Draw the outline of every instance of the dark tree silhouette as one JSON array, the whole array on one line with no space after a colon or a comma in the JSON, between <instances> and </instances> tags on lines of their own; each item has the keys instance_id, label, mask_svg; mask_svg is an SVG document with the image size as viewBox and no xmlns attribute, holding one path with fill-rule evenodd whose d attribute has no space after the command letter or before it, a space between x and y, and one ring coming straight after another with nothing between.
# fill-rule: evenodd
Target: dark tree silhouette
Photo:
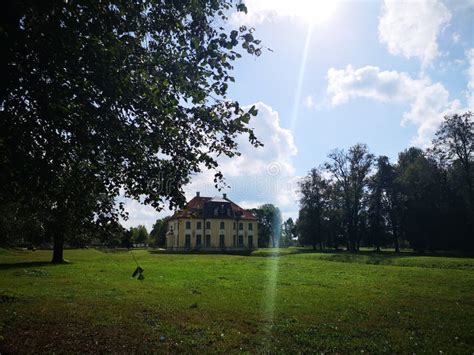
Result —
<instances>
[{"instance_id":1,"label":"dark tree silhouette","mask_svg":"<svg viewBox=\"0 0 474 355\"><path fill-rule=\"evenodd\" d=\"M303 238L302 238L301 242L312 245L314 250L319 243L321 251L323 248L323 227L324 211L326 207L327 199L327 183L318 169L312 169L307 175L307 176L300 181L299 186L301 195L300 204L301 208L298 221L299 221L298 228Z\"/></svg>"},{"instance_id":2,"label":"dark tree silhouette","mask_svg":"<svg viewBox=\"0 0 474 355\"><path fill-rule=\"evenodd\" d=\"M233 61L241 56L235 48L241 45L244 51L254 55L261 54L260 42L253 37L252 30L244 26L226 33L220 25L227 20L226 14L233 10L247 11L243 4L225 0L171 1L37 1L8 1L1 7L0 26L2 84L0 90L0 205L8 207L16 204L25 205L54 243L53 262L63 262L63 243L76 235L126 216L121 205L114 202L122 189L128 197L141 200L159 210L163 208L165 199L172 208L185 202L182 186L189 182L190 176L205 167L216 171L215 184L223 182L215 157L219 155L235 156L238 152L235 137L245 133L254 146L261 145L247 125L256 108L243 112L238 103L226 97L228 85L235 80L230 73Z\"/></svg>"},{"instance_id":3,"label":"dark tree silhouette","mask_svg":"<svg viewBox=\"0 0 474 355\"><path fill-rule=\"evenodd\" d=\"M366 187L367 187L369 174L373 161L373 155L369 153L366 145L362 144L357 144L349 149L348 152L341 150L335 150L329 154L330 162L325 164L326 169L331 173L336 182L343 200L343 207L345 227L347 231L348 243L348 249L354 251L358 249L360 236L360 215L362 211L362 204Z\"/></svg>"}]
</instances>

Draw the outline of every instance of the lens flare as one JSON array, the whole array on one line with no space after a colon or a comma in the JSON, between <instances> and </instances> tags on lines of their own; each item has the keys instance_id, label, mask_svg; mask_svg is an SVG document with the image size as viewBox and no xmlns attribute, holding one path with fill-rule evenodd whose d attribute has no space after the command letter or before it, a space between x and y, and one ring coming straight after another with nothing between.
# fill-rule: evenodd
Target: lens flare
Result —
<instances>
[{"instance_id":1,"label":"lens flare","mask_svg":"<svg viewBox=\"0 0 474 355\"><path fill-rule=\"evenodd\" d=\"M299 69L299 72L297 86L295 92L293 107L290 124L291 131L293 131L297 118L299 112L299 108L301 101L301 97L302 87L305 75L307 59L312 35L313 26L310 24L307 31L306 36L301 62Z\"/></svg>"}]
</instances>

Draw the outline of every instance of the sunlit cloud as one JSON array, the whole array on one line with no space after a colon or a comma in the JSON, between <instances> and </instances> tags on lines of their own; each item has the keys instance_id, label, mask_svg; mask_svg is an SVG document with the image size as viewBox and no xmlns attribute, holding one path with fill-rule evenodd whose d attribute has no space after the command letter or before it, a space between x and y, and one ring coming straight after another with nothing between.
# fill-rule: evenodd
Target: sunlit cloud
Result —
<instances>
[{"instance_id":1,"label":"sunlit cloud","mask_svg":"<svg viewBox=\"0 0 474 355\"><path fill-rule=\"evenodd\" d=\"M428 144L445 115L460 109L462 105L458 100L451 100L447 89L440 82L432 83L428 77L424 77L415 79L406 73L394 71L383 71L374 66L368 66L356 69L349 65L344 69L329 68L327 77L328 81L327 94L332 107L344 104L353 99L360 98L366 98L387 103L409 104L409 110L404 113L402 119L402 124L410 123L418 126L418 136L413 140L413 144L424 146Z\"/></svg>"},{"instance_id":2,"label":"sunlit cloud","mask_svg":"<svg viewBox=\"0 0 474 355\"><path fill-rule=\"evenodd\" d=\"M386 0L383 6L378 28L380 41L387 46L390 53L394 55L399 55L409 58L419 58L422 63L423 67L427 66L440 54L438 44L438 37L443 28L448 25L452 16L447 7L439 1L435 0L431 1L412 1Z\"/></svg>"}]
</instances>

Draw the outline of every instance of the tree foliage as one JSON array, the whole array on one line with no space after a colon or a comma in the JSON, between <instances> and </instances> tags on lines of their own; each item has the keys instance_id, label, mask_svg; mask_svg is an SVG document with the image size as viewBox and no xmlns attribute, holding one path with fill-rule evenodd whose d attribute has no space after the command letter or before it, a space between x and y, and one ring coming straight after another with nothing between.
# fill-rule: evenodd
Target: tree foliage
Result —
<instances>
[{"instance_id":1,"label":"tree foliage","mask_svg":"<svg viewBox=\"0 0 474 355\"><path fill-rule=\"evenodd\" d=\"M348 249L357 250L361 244L379 249L384 246L392 246L399 252L402 244L407 245L420 252L428 250L455 250L474 251L474 216L471 192L473 181L472 175L474 139L472 113L447 116L437 132L431 148L425 151L412 147L400 153L396 163L391 164L387 156L379 156L373 166L373 155L369 153L367 147L359 144L349 149L347 153L341 150L335 150L329 154L330 161L324 164L324 171L313 169L300 183L301 198L298 225L301 243L337 248L340 244L346 244Z\"/></svg>"},{"instance_id":2,"label":"tree foliage","mask_svg":"<svg viewBox=\"0 0 474 355\"><path fill-rule=\"evenodd\" d=\"M270 246L275 247L279 246L281 234L281 230L282 218L279 208L271 204L265 204L255 209L250 210L256 217L258 221L258 243L259 247L266 247Z\"/></svg>"},{"instance_id":3,"label":"tree foliage","mask_svg":"<svg viewBox=\"0 0 474 355\"><path fill-rule=\"evenodd\" d=\"M294 242L297 237L297 228L295 223L291 217L282 223L280 245L283 246L290 246L294 245Z\"/></svg>"},{"instance_id":4,"label":"tree foliage","mask_svg":"<svg viewBox=\"0 0 474 355\"><path fill-rule=\"evenodd\" d=\"M7 1L0 17L0 38L2 49L2 85L0 91L0 206L19 205L30 211L31 217L43 228L45 236L53 239L55 244L53 261L61 262L64 241L91 230L95 230L126 214L122 204L115 203L120 191L159 210L168 202L171 208L182 205L185 201L182 187L190 181L190 176L205 167L216 170L215 184L220 184L223 178L215 158L220 155L232 156L239 155L235 138L244 133L255 147L261 145L248 125L251 116L257 113L254 106L247 112L226 96L229 84L234 81L231 72L234 60L240 57L239 48L252 55L261 55L261 43L252 36L253 29L243 26L227 34L223 27L231 10L245 11L245 5L224 0L176 1L34 1Z\"/></svg>"},{"instance_id":5,"label":"tree foliage","mask_svg":"<svg viewBox=\"0 0 474 355\"><path fill-rule=\"evenodd\" d=\"M332 176L336 182L335 186L342 200L344 224L348 238L348 248L353 251L357 249L361 236L360 230L361 214L363 210L363 198L368 182L368 177L373 161L373 155L369 153L366 145L362 144L356 144L346 152L342 150L335 150L329 154L330 161L325 164L325 167Z\"/></svg>"},{"instance_id":6,"label":"tree foliage","mask_svg":"<svg viewBox=\"0 0 474 355\"><path fill-rule=\"evenodd\" d=\"M158 219L154 224L150 233L150 242L152 246L157 247L165 247L166 245L167 220L165 219Z\"/></svg>"},{"instance_id":7,"label":"tree foliage","mask_svg":"<svg viewBox=\"0 0 474 355\"><path fill-rule=\"evenodd\" d=\"M298 228L301 235L300 243L312 245L315 250L318 244L322 245L323 237L324 212L326 208L328 198L327 193L328 185L327 181L323 178L321 172L317 169L312 169L305 178L300 181L299 185L301 196Z\"/></svg>"},{"instance_id":8,"label":"tree foliage","mask_svg":"<svg viewBox=\"0 0 474 355\"><path fill-rule=\"evenodd\" d=\"M141 245L148 245L149 239L149 234L145 226L143 225L139 225L136 227L132 227L130 228L131 238L134 244Z\"/></svg>"}]
</instances>

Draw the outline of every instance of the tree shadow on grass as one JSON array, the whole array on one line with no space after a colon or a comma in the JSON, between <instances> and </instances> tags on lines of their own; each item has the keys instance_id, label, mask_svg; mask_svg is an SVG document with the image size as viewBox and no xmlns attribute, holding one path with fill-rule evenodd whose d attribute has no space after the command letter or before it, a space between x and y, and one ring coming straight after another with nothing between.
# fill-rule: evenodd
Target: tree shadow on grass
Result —
<instances>
[{"instance_id":1,"label":"tree shadow on grass","mask_svg":"<svg viewBox=\"0 0 474 355\"><path fill-rule=\"evenodd\" d=\"M29 262L7 263L0 263L0 270L19 269L31 268L36 267L48 267L60 265L67 265L71 264L69 262L59 263L52 263L49 261L37 261L33 262Z\"/></svg>"}]
</instances>

